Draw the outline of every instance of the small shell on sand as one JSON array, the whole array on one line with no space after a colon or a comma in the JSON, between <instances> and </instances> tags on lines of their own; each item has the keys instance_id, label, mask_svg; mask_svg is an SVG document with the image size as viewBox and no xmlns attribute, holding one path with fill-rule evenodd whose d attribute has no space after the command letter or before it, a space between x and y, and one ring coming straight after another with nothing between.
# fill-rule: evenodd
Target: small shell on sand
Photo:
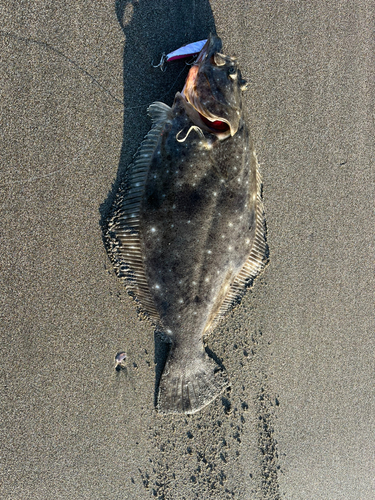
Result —
<instances>
[{"instance_id":1,"label":"small shell on sand","mask_svg":"<svg viewBox=\"0 0 375 500\"><path fill-rule=\"evenodd\" d=\"M118 372L121 369L125 368L126 354L125 352L118 352L115 357L115 368Z\"/></svg>"}]
</instances>

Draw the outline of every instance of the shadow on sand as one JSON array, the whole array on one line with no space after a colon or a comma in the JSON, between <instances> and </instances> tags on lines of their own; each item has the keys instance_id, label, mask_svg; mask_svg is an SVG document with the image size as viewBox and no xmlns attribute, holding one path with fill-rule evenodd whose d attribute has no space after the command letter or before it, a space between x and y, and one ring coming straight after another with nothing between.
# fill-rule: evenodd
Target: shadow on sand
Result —
<instances>
[{"instance_id":1,"label":"shadow on sand","mask_svg":"<svg viewBox=\"0 0 375 500\"><path fill-rule=\"evenodd\" d=\"M167 53L185 44L207 38L210 32L216 33L212 11L208 0L186 0L180 3L173 0L154 0L150 2L139 0L118 0L115 4L116 15L125 36L123 58L124 120L122 145L117 176L106 199L100 207L101 223L103 234L107 231L107 223L115 196L120 186L127 168L147 132L152 124L146 111L151 103L158 100L172 106L175 93L182 90L188 71L185 61L177 61L170 64L164 73L151 65L158 64L163 52ZM156 332L154 336L155 342L155 404L157 396L158 385L169 351L169 344L163 341L161 336Z\"/></svg>"}]
</instances>

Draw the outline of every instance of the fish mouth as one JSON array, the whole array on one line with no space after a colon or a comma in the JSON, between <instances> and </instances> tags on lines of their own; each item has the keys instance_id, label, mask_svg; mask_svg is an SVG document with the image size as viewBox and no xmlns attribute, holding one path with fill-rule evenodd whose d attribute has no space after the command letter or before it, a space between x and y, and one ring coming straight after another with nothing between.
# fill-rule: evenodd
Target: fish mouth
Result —
<instances>
[{"instance_id":1,"label":"fish mouth","mask_svg":"<svg viewBox=\"0 0 375 500\"><path fill-rule=\"evenodd\" d=\"M208 127L213 131L219 133L230 132L230 126L226 121L222 120L215 119L211 120L198 111L200 117L203 122Z\"/></svg>"},{"instance_id":2,"label":"fish mouth","mask_svg":"<svg viewBox=\"0 0 375 500\"><path fill-rule=\"evenodd\" d=\"M219 37L211 34L206 43L199 54L195 64L191 67L181 94L186 102L192 106L196 112L192 118L196 125L209 132L215 135L222 140L235 134L238 127L233 127L229 120L220 115L209 110L207 104L209 102L215 101L211 88L210 81L203 72L204 79L204 83L198 90L198 78L202 78L200 71L204 64L213 64L213 57L215 53L219 53L222 47L222 43Z\"/></svg>"}]
</instances>

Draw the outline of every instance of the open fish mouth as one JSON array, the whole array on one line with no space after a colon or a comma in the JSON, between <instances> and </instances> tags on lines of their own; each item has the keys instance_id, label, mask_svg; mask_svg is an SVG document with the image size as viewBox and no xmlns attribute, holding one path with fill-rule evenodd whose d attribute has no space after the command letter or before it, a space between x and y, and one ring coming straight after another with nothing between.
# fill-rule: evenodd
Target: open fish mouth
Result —
<instances>
[{"instance_id":1,"label":"open fish mouth","mask_svg":"<svg viewBox=\"0 0 375 500\"><path fill-rule=\"evenodd\" d=\"M241 92L245 87L246 82L242 79L235 59L220 53L222 46L221 39L214 35L211 35L202 49L195 63L191 68L182 91L182 95L189 104L193 107L196 112L195 116L191 116L194 123L203 129L215 135L222 140L235 134L239 127L242 116Z\"/></svg>"}]
</instances>

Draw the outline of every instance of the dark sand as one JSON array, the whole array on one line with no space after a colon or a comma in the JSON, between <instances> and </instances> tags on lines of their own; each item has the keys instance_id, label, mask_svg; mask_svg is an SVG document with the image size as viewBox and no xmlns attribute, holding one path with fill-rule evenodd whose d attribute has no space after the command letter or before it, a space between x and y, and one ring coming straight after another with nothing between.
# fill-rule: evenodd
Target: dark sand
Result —
<instances>
[{"instance_id":1,"label":"dark sand","mask_svg":"<svg viewBox=\"0 0 375 500\"><path fill-rule=\"evenodd\" d=\"M162 0L119 2L117 12L125 27L120 28L114 2L71 1L3 2L0 57L1 155L0 203L1 207L1 376L0 497L8 500L119 499L223 499L364 500L375 498L374 316L373 299L374 215L374 3L369 1L303 2L299 1L219 2ZM171 104L187 73L180 61L163 73L149 65L159 60L161 53L203 38L216 27L228 54L237 55L250 86L244 101L262 170L271 262L240 305L208 339L208 346L223 362L231 378L231 388L203 411L193 416L158 416L153 407L155 369L153 327L137 318L135 306L114 276L102 243L100 223L110 203L115 184L151 124L145 113L147 105L158 99ZM114 356L120 349L128 353L127 370L114 371Z\"/></svg>"}]
</instances>

